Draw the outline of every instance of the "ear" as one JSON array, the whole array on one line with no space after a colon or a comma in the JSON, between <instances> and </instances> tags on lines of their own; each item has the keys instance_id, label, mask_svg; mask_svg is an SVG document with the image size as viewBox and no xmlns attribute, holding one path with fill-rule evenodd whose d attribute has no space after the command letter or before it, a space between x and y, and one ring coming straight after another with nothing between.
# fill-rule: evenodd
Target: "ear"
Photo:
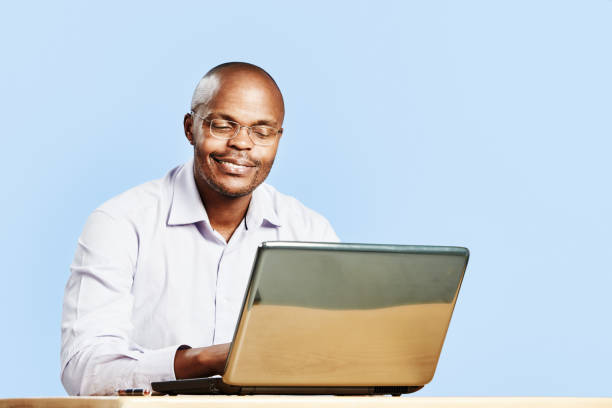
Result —
<instances>
[{"instance_id":1,"label":"ear","mask_svg":"<svg viewBox=\"0 0 612 408\"><path fill-rule=\"evenodd\" d=\"M193 117L191 113L186 113L188 114L185 114L183 123L184 127L184 132L186 137L191 145L194 145L193 134L192 129L193 131Z\"/></svg>"}]
</instances>

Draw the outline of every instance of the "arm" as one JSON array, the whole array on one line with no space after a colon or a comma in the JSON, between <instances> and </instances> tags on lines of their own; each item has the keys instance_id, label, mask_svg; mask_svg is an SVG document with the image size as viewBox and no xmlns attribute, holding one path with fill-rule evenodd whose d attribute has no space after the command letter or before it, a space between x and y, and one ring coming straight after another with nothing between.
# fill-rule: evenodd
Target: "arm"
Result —
<instances>
[{"instance_id":1,"label":"arm","mask_svg":"<svg viewBox=\"0 0 612 408\"><path fill-rule=\"evenodd\" d=\"M207 347L182 349L176 352L174 363L174 370L177 379L190 378L206 377L223 373L230 346L230 343L226 343Z\"/></svg>"},{"instance_id":2,"label":"arm","mask_svg":"<svg viewBox=\"0 0 612 408\"><path fill-rule=\"evenodd\" d=\"M131 291L138 253L138 240L135 228L126 220L115 218L103 211L96 210L89 217L79 240L71 268L71 274L65 289L62 322L62 348L61 352L62 368L61 378L67 392L72 395L110 394L121 388L150 388L149 381L173 379L173 358L179 344L157 350L148 350L129 340L132 330L131 318L133 302Z\"/></svg>"},{"instance_id":3,"label":"arm","mask_svg":"<svg viewBox=\"0 0 612 408\"><path fill-rule=\"evenodd\" d=\"M187 377L202 373L215 374L222 370L225 363L223 351L220 347L179 350L179 344L155 350L145 348L131 341L133 297L131 291L138 255L138 237L136 229L127 220L115 218L103 211L95 210L88 219L80 238L71 268L71 274L65 289L62 323L61 378L67 392L72 395L112 394L119 388L150 388L150 382L170 380Z\"/></svg>"},{"instance_id":4,"label":"arm","mask_svg":"<svg viewBox=\"0 0 612 408\"><path fill-rule=\"evenodd\" d=\"M325 218L322 226L322 230L321 237L318 239L322 242L340 242L340 240L330 223Z\"/></svg>"}]
</instances>

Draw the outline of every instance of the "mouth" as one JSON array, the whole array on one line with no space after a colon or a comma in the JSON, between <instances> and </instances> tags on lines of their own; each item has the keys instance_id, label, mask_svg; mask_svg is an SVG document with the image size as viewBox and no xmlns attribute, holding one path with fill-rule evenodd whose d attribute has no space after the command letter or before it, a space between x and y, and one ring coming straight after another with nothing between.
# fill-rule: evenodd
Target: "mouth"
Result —
<instances>
[{"instance_id":1,"label":"mouth","mask_svg":"<svg viewBox=\"0 0 612 408\"><path fill-rule=\"evenodd\" d=\"M210 156L216 164L219 169L224 173L234 175L242 175L246 174L255 169L256 165L250 161L245 159L230 157L220 157Z\"/></svg>"}]
</instances>

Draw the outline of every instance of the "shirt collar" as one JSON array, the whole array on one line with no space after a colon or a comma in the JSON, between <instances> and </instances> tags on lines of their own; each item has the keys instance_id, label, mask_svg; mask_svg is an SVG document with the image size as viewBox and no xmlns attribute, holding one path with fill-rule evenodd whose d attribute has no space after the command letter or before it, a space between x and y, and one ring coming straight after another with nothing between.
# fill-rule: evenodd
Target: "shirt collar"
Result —
<instances>
[{"instance_id":1,"label":"shirt collar","mask_svg":"<svg viewBox=\"0 0 612 408\"><path fill-rule=\"evenodd\" d=\"M194 162L192 158L179 169L174 181L173 193L167 225L183 225L196 223L202 221L210 224L206 211L198 191L194 176ZM245 219L245 224L247 228L255 226L259 226L263 225L264 221L272 226L277 227L281 225L275 210L274 202L267 188L262 184L254 190Z\"/></svg>"},{"instance_id":2,"label":"shirt collar","mask_svg":"<svg viewBox=\"0 0 612 408\"><path fill-rule=\"evenodd\" d=\"M275 210L274 201L271 196L268 188L265 187L265 183L256 188L253 192L251 200L245 219L245 224L246 228L261 226L266 222L271 226L280 228L281 224Z\"/></svg>"},{"instance_id":3,"label":"shirt collar","mask_svg":"<svg viewBox=\"0 0 612 408\"><path fill-rule=\"evenodd\" d=\"M195 181L193 169L193 159L191 159L179 169L174 181L172 200L168 221L168 225L183 225L195 223L201 221L209 222L207 214L199 194Z\"/></svg>"}]
</instances>

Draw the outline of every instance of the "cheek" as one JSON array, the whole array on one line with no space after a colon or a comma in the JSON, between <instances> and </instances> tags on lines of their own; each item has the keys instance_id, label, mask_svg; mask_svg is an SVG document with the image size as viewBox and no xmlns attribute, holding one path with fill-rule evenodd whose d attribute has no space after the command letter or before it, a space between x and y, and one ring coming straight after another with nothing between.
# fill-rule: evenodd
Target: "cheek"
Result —
<instances>
[{"instance_id":1,"label":"cheek","mask_svg":"<svg viewBox=\"0 0 612 408\"><path fill-rule=\"evenodd\" d=\"M275 145L275 146L267 148L261 150L258 157L255 157L263 163L269 164L270 165L274 162L277 150L277 145Z\"/></svg>"},{"instance_id":2,"label":"cheek","mask_svg":"<svg viewBox=\"0 0 612 408\"><path fill-rule=\"evenodd\" d=\"M210 138L205 138L201 136L196 139L195 150L197 155L202 160L206 159L213 152L218 152L224 150L225 143L216 139Z\"/></svg>"}]
</instances>

